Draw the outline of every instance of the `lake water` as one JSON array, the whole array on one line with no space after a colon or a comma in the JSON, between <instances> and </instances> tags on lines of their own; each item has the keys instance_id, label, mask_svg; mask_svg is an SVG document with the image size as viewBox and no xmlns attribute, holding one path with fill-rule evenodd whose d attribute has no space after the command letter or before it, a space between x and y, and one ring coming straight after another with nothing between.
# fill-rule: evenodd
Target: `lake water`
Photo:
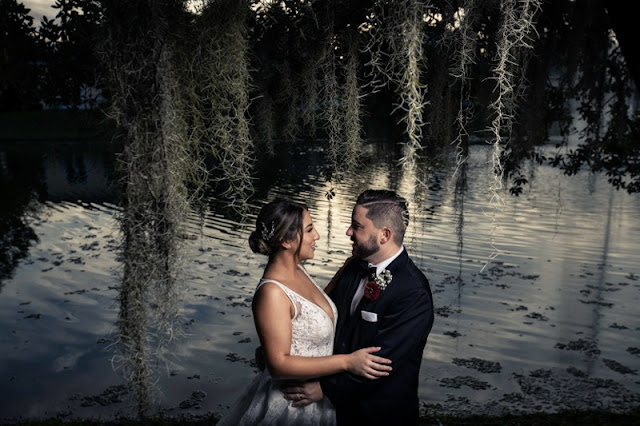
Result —
<instances>
[{"instance_id":1,"label":"lake water","mask_svg":"<svg viewBox=\"0 0 640 426\"><path fill-rule=\"evenodd\" d=\"M258 197L251 207L251 216L266 202L280 195L307 203L321 236L315 258L305 264L308 271L324 286L351 251L346 232L355 196L368 187L396 189L410 201L411 222L405 240L406 249L431 282L436 310L435 323L424 352L419 393L426 412L466 415L560 410L566 408L604 408L620 412L640 404L640 316L636 313L640 298L640 196L613 190L602 175L565 176L557 169L542 166L531 170L531 183L518 198L500 190L501 205L492 204L488 161L490 145L471 145L464 192L455 192L461 178L452 165L428 166L418 176L403 172L396 166L397 152L379 143L366 146L367 166L335 187L337 195L330 201L324 196L330 185L321 176L322 163L321 147L300 149L286 158L271 162L258 187ZM0 419L134 416L136 411L124 377L113 362L119 305L118 298L122 264L118 256L117 189L114 185L113 158L107 144L59 144L0 145L0 178L4 199L2 249L6 265L0 286ZM157 373L155 411L170 415L223 413L255 374L254 351L258 342L249 305L266 259L251 252L246 241L251 227L226 216L220 202L212 199L203 224L194 216L185 239L184 271L179 290L183 334L162 365L152 365Z\"/></svg>"}]
</instances>

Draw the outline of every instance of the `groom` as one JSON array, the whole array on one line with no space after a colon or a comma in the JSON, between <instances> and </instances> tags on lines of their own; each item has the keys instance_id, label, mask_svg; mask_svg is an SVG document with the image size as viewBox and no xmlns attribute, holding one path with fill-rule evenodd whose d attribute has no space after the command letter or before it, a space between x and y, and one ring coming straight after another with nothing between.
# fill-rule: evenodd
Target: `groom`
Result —
<instances>
[{"instance_id":1,"label":"groom","mask_svg":"<svg viewBox=\"0 0 640 426\"><path fill-rule=\"evenodd\" d=\"M419 421L419 401L418 397L419 373L423 352L434 318L432 295L428 280L409 257L403 245L403 239L409 217L406 200L390 190L366 190L357 199L347 233L353 243L352 259L346 263L327 289L338 310L338 319L333 353L346 354L367 346L380 346L381 350L375 355L391 359L393 369L387 377L370 380L347 373L337 374L285 390L287 399L302 400L296 405L304 405L327 396L335 406L338 425L417 425ZM375 266L375 272L366 270Z\"/></svg>"}]
</instances>

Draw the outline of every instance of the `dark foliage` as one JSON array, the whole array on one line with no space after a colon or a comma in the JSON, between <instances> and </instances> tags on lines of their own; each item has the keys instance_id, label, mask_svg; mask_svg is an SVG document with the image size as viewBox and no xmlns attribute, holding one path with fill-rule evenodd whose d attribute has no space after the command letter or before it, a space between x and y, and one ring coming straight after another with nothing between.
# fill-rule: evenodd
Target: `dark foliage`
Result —
<instances>
[{"instance_id":1,"label":"dark foliage","mask_svg":"<svg viewBox=\"0 0 640 426\"><path fill-rule=\"evenodd\" d=\"M30 9L15 0L0 0L0 112L13 111L35 110L40 109L38 90L38 65L41 58L41 51L36 32L32 25L34 19L29 15Z\"/></svg>"},{"instance_id":2,"label":"dark foliage","mask_svg":"<svg viewBox=\"0 0 640 426\"><path fill-rule=\"evenodd\" d=\"M92 109L96 107L104 89L104 78L100 70L100 63L97 55L102 16L102 10L99 1L89 0L57 0L52 8L57 11L54 19L43 17L38 31L44 50L44 57L41 92L42 99L48 105L54 107Z\"/></svg>"}]
</instances>

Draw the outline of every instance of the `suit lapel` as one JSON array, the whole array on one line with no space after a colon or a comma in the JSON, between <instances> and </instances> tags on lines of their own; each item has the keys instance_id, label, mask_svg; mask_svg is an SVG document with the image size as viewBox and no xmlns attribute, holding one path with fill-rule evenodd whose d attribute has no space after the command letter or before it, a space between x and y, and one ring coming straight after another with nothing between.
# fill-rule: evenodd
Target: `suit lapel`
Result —
<instances>
[{"instance_id":1,"label":"suit lapel","mask_svg":"<svg viewBox=\"0 0 640 426\"><path fill-rule=\"evenodd\" d=\"M337 334L343 334L349 326L351 302L358 286L361 267L355 263L347 268L342 275L339 280L336 287L339 287L339 296L334 301L338 307L339 314L338 315Z\"/></svg>"},{"instance_id":2,"label":"suit lapel","mask_svg":"<svg viewBox=\"0 0 640 426\"><path fill-rule=\"evenodd\" d=\"M393 286L394 284L399 285L399 280L394 282L395 277L400 274L396 273L402 269L405 266L408 259L408 255L406 249L404 249L401 254L388 265L385 269L390 271L393 278L389 286ZM366 307L369 309L365 309L374 312L373 306L383 298L386 294L389 288L381 291L379 296L375 301L370 300L363 296L355 311L354 310L354 315L361 316L360 312Z\"/></svg>"}]
</instances>

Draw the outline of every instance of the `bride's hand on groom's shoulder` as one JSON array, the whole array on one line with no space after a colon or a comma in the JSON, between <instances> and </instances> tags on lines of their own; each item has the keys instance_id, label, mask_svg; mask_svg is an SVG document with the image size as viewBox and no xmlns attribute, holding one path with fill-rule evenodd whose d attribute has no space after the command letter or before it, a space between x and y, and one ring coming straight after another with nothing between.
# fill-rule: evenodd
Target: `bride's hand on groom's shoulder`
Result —
<instances>
[{"instance_id":1,"label":"bride's hand on groom's shoulder","mask_svg":"<svg viewBox=\"0 0 640 426\"><path fill-rule=\"evenodd\" d=\"M340 269L339 271L341 272L354 258L353 254L352 256L349 256L345 261L343 265Z\"/></svg>"},{"instance_id":2,"label":"bride's hand on groom's shoulder","mask_svg":"<svg viewBox=\"0 0 640 426\"><path fill-rule=\"evenodd\" d=\"M329 283L324 289L325 293L330 294L333 289L337 283L343 271L349 263L353 260L354 256L351 256L346 259L344 263L336 273Z\"/></svg>"}]
</instances>

